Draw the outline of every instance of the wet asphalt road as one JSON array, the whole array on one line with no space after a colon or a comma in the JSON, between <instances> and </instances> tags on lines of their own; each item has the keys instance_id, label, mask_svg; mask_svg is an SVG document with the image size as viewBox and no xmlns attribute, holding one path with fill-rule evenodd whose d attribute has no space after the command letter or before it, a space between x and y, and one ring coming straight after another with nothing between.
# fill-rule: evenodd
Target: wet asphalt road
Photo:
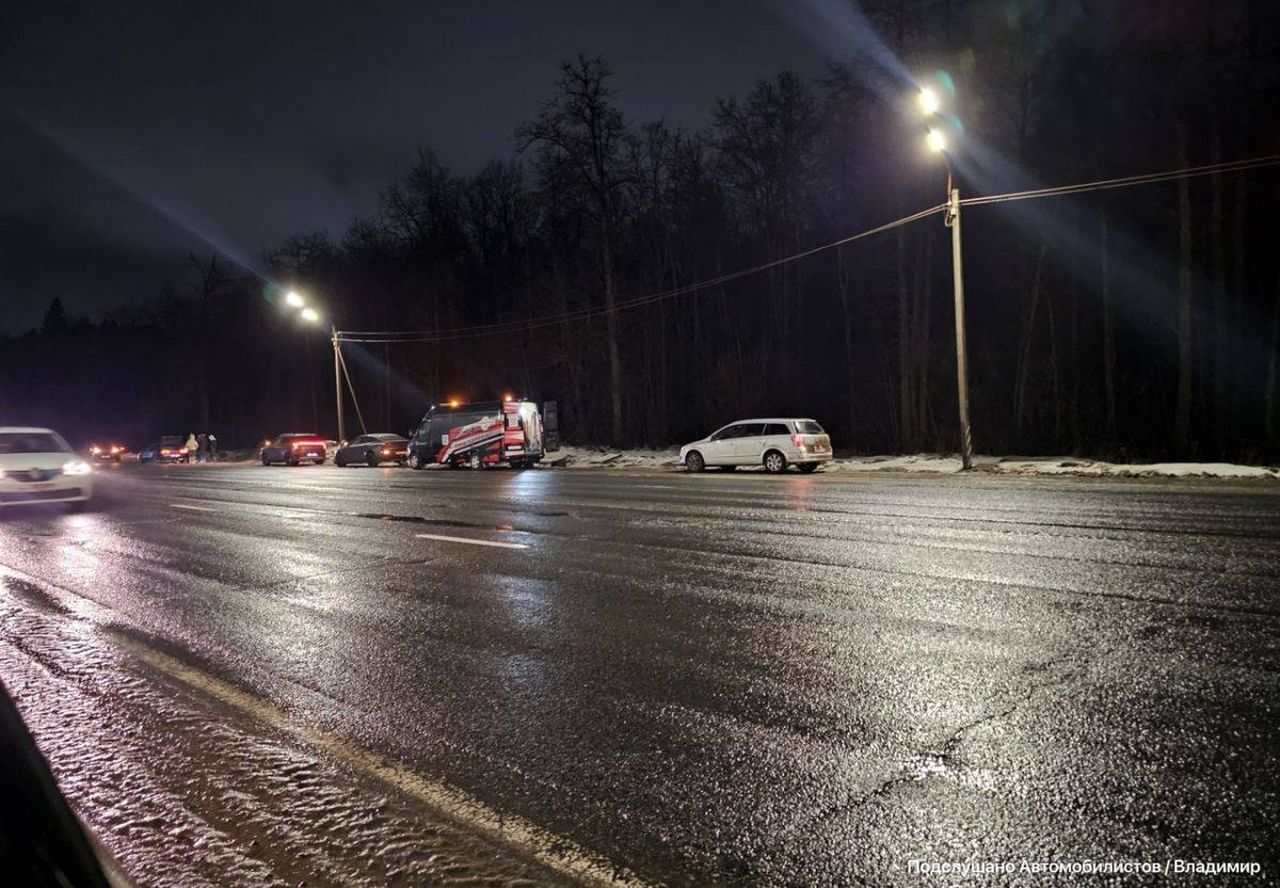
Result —
<instances>
[{"instance_id":1,"label":"wet asphalt road","mask_svg":"<svg viewBox=\"0 0 1280 888\"><path fill-rule=\"evenodd\" d=\"M565 470L471 472L217 466L125 468L100 476L101 505L87 514L13 513L0 520L0 670L79 811L142 883L415 884L429 881L563 883L574 874L526 854L531 843L493 841L432 812L432 786L457 790L489 812L570 842L569 851L647 882L801 884L1007 884L1015 878L927 878L909 871L910 861L1260 861L1262 882L1280 880L1280 492L1272 486L1047 479L788 476Z\"/></svg>"}]
</instances>

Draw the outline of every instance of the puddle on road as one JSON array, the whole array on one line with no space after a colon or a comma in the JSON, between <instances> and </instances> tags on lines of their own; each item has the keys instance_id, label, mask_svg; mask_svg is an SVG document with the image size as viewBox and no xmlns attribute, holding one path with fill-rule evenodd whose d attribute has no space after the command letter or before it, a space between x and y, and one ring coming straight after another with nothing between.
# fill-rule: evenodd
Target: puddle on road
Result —
<instances>
[{"instance_id":1,"label":"puddle on road","mask_svg":"<svg viewBox=\"0 0 1280 888\"><path fill-rule=\"evenodd\" d=\"M384 521L409 523L418 525L455 528L482 529L533 534L543 533L543 531L506 524L498 524L482 522L473 522L456 519L432 518L388 514L384 513L351 513L353 517ZM558 517L567 516L568 512L534 512L541 517Z\"/></svg>"},{"instance_id":2,"label":"puddle on road","mask_svg":"<svg viewBox=\"0 0 1280 888\"><path fill-rule=\"evenodd\" d=\"M511 525L495 524L479 522L471 522L454 519L431 519L418 516L404 516L375 513L353 513L354 517L385 521L411 523L417 525L457 528L489 529L510 532L516 529Z\"/></svg>"}]
</instances>

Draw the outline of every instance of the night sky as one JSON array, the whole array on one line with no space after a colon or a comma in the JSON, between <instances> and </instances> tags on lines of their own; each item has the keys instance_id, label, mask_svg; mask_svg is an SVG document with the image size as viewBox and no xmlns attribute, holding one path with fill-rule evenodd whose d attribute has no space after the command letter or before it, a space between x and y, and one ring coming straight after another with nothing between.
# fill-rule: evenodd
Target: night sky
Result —
<instances>
[{"instance_id":1,"label":"night sky","mask_svg":"<svg viewBox=\"0 0 1280 888\"><path fill-rule=\"evenodd\" d=\"M104 309L149 301L167 284L182 284L186 253L214 248L251 267L260 267L261 252L291 233L323 228L338 236L354 216L375 210L379 191L406 172L420 148L432 148L455 173L470 174L492 157L512 154L512 131L551 94L559 63L581 52L606 57L617 74L615 86L629 116L701 126L716 96L743 92L754 81L787 67L811 77L836 53L837 34L824 19L825 3L781 4L758 0L612 2L561 0L557 2L405 3L295 2L257 3L8 3L0 13L0 302L0 329L20 330L37 324L52 297L60 296L71 313L98 317Z\"/></svg>"}]
</instances>

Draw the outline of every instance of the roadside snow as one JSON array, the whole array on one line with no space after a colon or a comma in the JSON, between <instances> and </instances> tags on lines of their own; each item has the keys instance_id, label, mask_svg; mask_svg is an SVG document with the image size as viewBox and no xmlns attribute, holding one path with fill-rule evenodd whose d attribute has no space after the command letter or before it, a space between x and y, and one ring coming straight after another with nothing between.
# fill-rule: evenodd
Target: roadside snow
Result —
<instances>
[{"instance_id":1,"label":"roadside snow","mask_svg":"<svg viewBox=\"0 0 1280 888\"><path fill-rule=\"evenodd\" d=\"M1274 468L1221 463L1175 463L1119 464L1081 458L1063 457L1045 458L974 456L974 470L980 472L1017 475L1066 475L1108 477L1262 478L1280 480L1280 471ZM618 450L566 447L547 455L546 463L572 468L629 468L660 469L678 466L678 453L674 450ZM916 454L901 456L874 456L837 459L826 464L822 471L835 473L896 472L949 474L961 471L961 458L950 454Z\"/></svg>"},{"instance_id":2,"label":"roadside snow","mask_svg":"<svg viewBox=\"0 0 1280 888\"><path fill-rule=\"evenodd\" d=\"M545 463L558 464L574 468L649 468L653 469L678 466L678 451L674 449L670 450L608 450L566 446L557 451L549 453L544 459Z\"/></svg>"}]
</instances>

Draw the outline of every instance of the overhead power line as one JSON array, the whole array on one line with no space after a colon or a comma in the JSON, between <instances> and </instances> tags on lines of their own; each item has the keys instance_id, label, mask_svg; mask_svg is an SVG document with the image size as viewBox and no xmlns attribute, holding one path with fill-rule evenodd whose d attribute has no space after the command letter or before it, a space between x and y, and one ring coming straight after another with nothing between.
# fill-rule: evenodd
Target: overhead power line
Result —
<instances>
[{"instance_id":1,"label":"overhead power line","mask_svg":"<svg viewBox=\"0 0 1280 888\"><path fill-rule=\"evenodd\" d=\"M600 316L612 311L624 311L669 300L757 274L863 239L898 228L942 211L945 205L939 204L870 229L775 260L678 287L616 302L612 309L606 306L594 306L531 319L462 327L439 331L382 332L376 331L339 331L337 335L341 342L397 343L434 342L530 330Z\"/></svg>"},{"instance_id":2,"label":"overhead power line","mask_svg":"<svg viewBox=\"0 0 1280 888\"><path fill-rule=\"evenodd\" d=\"M961 200L961 206L976 206L1000 202L1066 195L1197 177L1226 172L1236 172L1270 166L1280 165L1280 154L1255 158L1125 177L993 195L973 197Z\"/></svg>"},{"instance_id":3,"label":"overhead power line","mask_svg":"<svg viewBox=\"0 0 1280 888\"><path fill-rule=\"evenodd\" d=\"M440 342L526 331L603 316L611 311L621 312L666 301L748 277L898 228L943 211L947 205L939 204L870 229L818 246L764 263L677 287L619 301L612 307L597 305L533 318L451 328L433 331L337 331L336 338L342 342L393 344ZM1061 196L1233 172L1280 165L1280 154L1153 173L961 199L961 206L979 206L1003 202Z\"/></svg>"}]
</instances>

